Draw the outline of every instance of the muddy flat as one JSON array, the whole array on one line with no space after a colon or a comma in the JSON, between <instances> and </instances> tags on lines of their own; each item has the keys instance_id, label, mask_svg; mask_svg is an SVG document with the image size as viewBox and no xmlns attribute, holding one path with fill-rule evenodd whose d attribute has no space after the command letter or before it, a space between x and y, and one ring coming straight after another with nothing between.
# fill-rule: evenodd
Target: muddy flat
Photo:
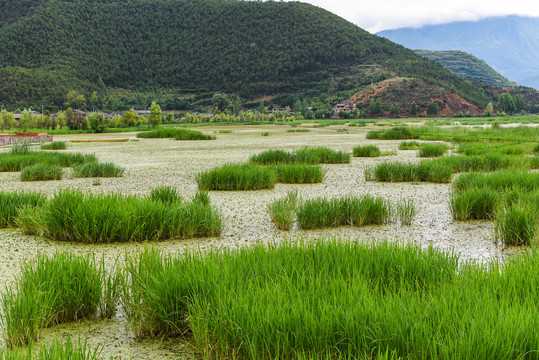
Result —
<instances>
[{"instance_id":1,"label":"muddy flat","mask_svg":"<svg viewBox=\"0 0 539 360\"><path fill-rule=\"evenodd\" d=\"M181 252L187 249L207 250L248 246L258 242L307 241L320 238L349 238L361 241L375 241L386 240L413 243L425 248L430 246L458 253L463 260L485 261L504 257L517 250L507 249L494 242L494 224L488 221L460 222L452 220L449 205L450 185L425 183L384 183L365 181L364 168L386 161L418 162L417 150L397 151L397 155L374 158L353 158L349 164L322 165L327 172L324 180L321 184L307 185L277 184L273 190L232 192L210 192L211 203L222 212L224 228L221 237L186 240L171 240L152 244L157 248L167 252ZM70 178L68 168L62 181L20 182L18 173L0 173L0 191L30 190L53 194L60 189L75 188L94 193L103 192L146 195L155 187L164 185L176 187L184 198L191 198L198 189L195 179L197 173L227 164L247 162L250 156L271 149L295 150L307 146L323 146L349 152L357 145L378 145L383 151L397 149L399 141L365 140L367 130L379 127L349 127L342 125L319 128L306 124L297 128L308 128L310 132L287 133L289 126L236 126L195 128L218 138L212 141L178 141L170 139L136 139L136 133L66 135L54 136L54 141L127 138L128 142L69 142L67 152L94 153L101 162L112 162L127 169L122 178L101 178L98 185L94 185L95 179ZM297 190L302 199L348 195L358 196L369 194L382 197L393 203L405 198L414 200L417 212L411 226L405 226L395 223L381 226L345 227L310 231L298 230L295 225L291 231L279 231L271 221L266 209L269 203L293 190ZM136 359L192 357L195 352L189 344L181 341L134 341L123 317L118 317L104 322L87 321L80 324L71 324L47 330L44 334L45 341L55 336L62 336L67 332L87 336L90 346L103 346L103 356L112 356L122 359ZM89 245L61 242L23 234L17 229L0 230L0 282L7 285L19 271L21 261L32 259L38 251L68 250L80 254L93 253L99 257L103 256L110 268L122 259L123 255L137 250L146 244L117 244ZM260 136L264 132L269 132L271 136ZM229 129L232 133L219 133Z\"/></svg>"}]
</instances>

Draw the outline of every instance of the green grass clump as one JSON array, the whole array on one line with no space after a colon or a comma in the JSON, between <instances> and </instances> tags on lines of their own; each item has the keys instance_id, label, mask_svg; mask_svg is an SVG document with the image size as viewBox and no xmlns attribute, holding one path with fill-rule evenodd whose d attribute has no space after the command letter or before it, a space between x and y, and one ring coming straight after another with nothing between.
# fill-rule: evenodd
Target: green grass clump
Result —
<instances>
[{"instance_id":1,"label":"green grass clump","mask_svg":"<svg viewBox=\"0 0 539 360\"><path fill-rule=\"evenodd\" d=\"M80 342L76 344L71 340L71 336L68 334L64 344L55 338L49 345L43 344L38 351L34 351L33 346L29 346L27 353L16 349L0 349L0 359L9 360L93 360L99 360L101 351L99 346L93 350L89 348L87 342Z\"/></svg>"},{"instance_id":2,"label":"green grass clump","mask_svg":"<svg viewBox=\"0 0 539 360\"><path fill-rule=\"evenodd\" d=\"M254 164L248 164L238 165L228 164L218 168L200 173L195 177L200 190L221 190L225 191L242 190L249 190L272 189L277 181L277 174L275 169Z\"/></svg>"},{"instance_id":3,"label":"green grass clump","mask_svg":"<svg viewBox=\"0 0 539 360\"><path fill-rule=\"evenodd\" d=\"M355 226L360 226L374 224L384 224L390 221L391 213L391 207L385 200L367 195L360 198L348 196L333 199L319 198L308 200L299 206L297 212L298 224L301 229L310 229L326 227L335 227L348 225Z\"/></svg>"},{"instance_id":4,"label":"green grass clump","mask_svg":"<svg viewBox=\"0 0 539 360\"><path fill-rule=\"evenodd\" d=\"M472 188L487 187L498 192L503 192L512 188L515 187L528 191L539 189L539 173L534 173L512 170L506 170L490 173L486 173L474 172L463 174L456 178L452 185L453 189L458 192L467 190Z\"/></svg>"},{"instance_id":5,"label":"green grass clump","mask_svg":"<svg viewBox=\"0 0 539 360\"><path fill-rule=\"evenodd\" d=\"M178 192L177 189L169 186L160 186L151 190L149 197L150 199L166 204L174 204L181 203L183 199Z\"/></svg>"},{"instance_id":6,"label":"green grass clump","mask_svg":"<svg viewBox=\"0 0 539 360\"><path fill-rule=\"evenodd\" d=\"M283 164L292 163L295 161L295 155L283 150L268 150L256 155L251 156L249 161L252 163L263 165L279 164Z\"/></svg>"},{"instance_id":7,"label":"green grass clump","mask_svg":"<svg viewBox=\"0 0 539 360\"><path fill-rule=\"evenodd\" d=\"M447 147L445 144L437 143L424 143L420 145L418 157L438 157L443 156L446 151L447 151Z\"/></svg>"},{"instance_id":8,"label":"green grass clump","mask_svg":"<svg viewBox=\"0 0 539 360\"><path fill-rule=\"evenodd\" d=\"M396 205L396 216L398 221L403 225L411 225L414 216L416 212L415 204L414 204L413 200L409 199L401 199Z\"/></svg>"},{"instance_id":9,"label":"green grass clump","mask_svg":"<svg viewBox=\"0 0 539 360\"><path fill-rule=\"evenodd\" d=\"M500 197L498 192L488 187L482 187L480 188L472 188L465 191L457 192L452 193L450 202L451 212L454 219L461 220L488 219L493 219L500 203Z\"/></svg>"},{"instance_id":10,"label":"green grass clump","mask_svg":"<svg viewBox=\"0 0 539 360\"><path fill-rule=\"evenodd\" d=\"M26 155L30 153L31 151L29 142L25 141L22 142L13 144L10 149L9 154L14 155Z\"/></svg>"},{"instance_id":11,"label":"green grass clump","mask_svg":"<svg viewBox=\"0 0 539 360\"><path fill-rule=\"evenodd\" d=\"M322 182L325 175L324 169L320 166L315 165L295 164L285 164L283 165L276 165L275 168L278 176L277 181L283 183L305 184L309 184L318 183Z\"/></svg>"},{"instance_id":12,"label":"green grass clump","mask_svg":"<svg viewBox=\"0 0 539 360\"><path fill-rule=\"evenodd\" d=\"M539 154L539 144L538 144L536 145L535 145L533 149L533 153L538 154Z\"/></svg>"},{"instance_id":13,"label":"green grass clump","mask_svg":"<svg viewBox=\"0 0 539 360\"><path fill-rule=\"evenodd\" d=\"M23 168L34 165L38 163L45 163L62 167L71 167L89 162L96 162L97 158L93 154L67 153L63 153L43 151L30 151L27 153L15 153L9 152L0 154L0 172L17 172L22 170Z\"/></svg>"},{"instance_id":14,"label":"green grass clump","mask_svg":"<svg viewBox=\"0 0 539 360\"><path fill-rule=\"evenodd\" d=\"M374 145L369 145L365 146L358 146L353 148L353 156L356 157L377 157L381 155L381 151L379 147Z\"/></svg>"},{"instance_id":15,"label":"green grass clump","mask_svg":"<svg viewBox=\"0 0 539 360\"><path fill-rule=\"evenodd\" d=\"M537 235L539 232L539 207L529 204L523 202L512 205L500 210L496 216L495 229L496 239L507 245L529 245L536 244L538 240Z\"/></svg>"},{"instance_id":16,"label":"green grass clump","mask_svg":"<svg viewBox=\"0 0 539 360\"><path fill-rule=\"evenodd\" d=\"M152 130L143 132L137 133L137 138L172 138L176 140L215 140L215 136L206 135L199 131L166 127L161 128L156 128Z\"/></svg>"},{"instance_id":17,"label":"green grass clump","mask_svg":"<svg viewBox=\"0 0 539 360\"><path fill-rule=\"evenodd\" d=\"M268 205L268 211L272 220L280 230L290 230L294 220L295 211L298 207L300 200L297 191L289 192L286 197L275 201Z\"/></svg>"},{"instance_id":18,"label":"green grass clump","mask_svg":"<svg viewBox=\"0 0 539 360\"><path fill-rule=\"evenodd\" d=\"M20 209L24 207L34 208L39 206L46 200L42 194L35 192L0 192L0 228L10 227L16 225L17 214Z\"/></svg>"},{"instance_id":19,"label":"green grass clump","mask_svg":"<svg viewBox=\"0 0 539 360\"><path fill-rule=\"evenodd\" d=\"M222 224L221 215L212 207L196 201L168 204L147 198L141 198L134 196L122 196L115 194L86 194L76 190L62 190L41 207L32 212L19 212L19 223L25 232L42 234L47 237L63 241L71 241L87 243L100 243L142 241L155 241L176 238L186 238L220 236Z\"/></svg>"},{"instance_id":20,"label":"green grass clump","mask_svg":"<svg viewBox=\"0 0 539 360\"><path fill-rule=\"evenodd\" d=\"M269 136L272 134L269 132L263 132L262 131L261 136L265 136L263 137L268 136Z\"/></svg>"},{"instance_id":21,"label":"green grass clump","mask_svg":"<svg viewBox=\"0 0 539 360\"><path fill-rule=\"evenodd\" d=\"M306 129L289 129L286 131L290 133L305 132L309 132L312 130Z\"/></svg>"},{"instance_id":22,"label":"green grass clump","mask_svg":"<svg viewBox=\"0 0 539 360\"><path fill-rule=\"evenodd\" d=\"M292 163L307 164L338 163L350 163L350 154L344 152L331 150L332 149L321 147L314 148L303 148L291 153L281 150L269 150L252 156L249 162L262 165L277 164L290 164Z\"/></svg>"},{"instance_id":23,"label":"green grass clump","mask_svg":"<svg viewBox=\"0 0 539 360\"><path fill-rule=\"evenodd\" d=\"M415 138L410 128L403 126L393 127L387 130L377 130L369 131L366 136L367 139L375 139L392 140L411 139Z\"/></svg>"},{"instance_id":24,"label":"green grass clump","mask_svg":"<svg viewBox=\"0 0 539 360\"><path fill-rule=\"evenodd\" d=\"M63 171L61 167L59 166L46 163L35 163L37 164L23 168L21 172L20 177L21 181L39 181L60 180L62 179Z\"/></svg>"},{"instance_id":25,"label":"green grass clump","mask_svg":"<svg viewBox=\"0 0 539 360\"><path fill-rule=\"evenodd\" d=\"M72 176L80 178L99 177L103 177L107 178L112 177L119 177L123 176L125 169L116 165L112 162L102 163L94 162L90 162L82 165L74 166Z\"/></svg>"},{"instance_id":26,"label":"green grass clump","mask_svg":"<svg viewBox=\"0 0 539 360\"><path fill-rule=\"evenodd\" d=\"M421 143L420 143L416 141L403 141L405 142L401 142L398 147L399 150L418 150L420 147Z\"/></svg>"},{"instance_id":27,"label":"green grass clump","mask_svg":"<svg viewBox=\"0 0 539 360\"><path fill-rule=\"evenodd\" d=\"M95 315L98 310L101 300L104 275L102 268L90 257L80 257L65 253L58 252L52 255L46 255L39 253L33 261L22 264L21 274L17 276L13 286L5 287L0 299L0 304L3 314L1 318L4 340L10 346L18 346L27 344L31 340L35 340L41 329L57 324L84 319Z\"/></svg>"},{"instance_id":28,"label":"green grass clump","mask_svg":"<svg viewBox=\"0 0 539 360\"><path fill-rule=\"evenodd\" d=\"M67 145L66 142L62 141L52 141L54 142L46 143L42 143L40 147L41 150L65 150L67 149Z\"/></svg>"},{"instance_id":29,"label":"green grass clump","mask_svg":"<svg viewBox=\"0 0 539 360\"><path fill-rule=\"evenodd\" d=\"M338 151L323 147L316 147L312 148L304 148L300 149L295 152L296 157L295 162L301 163L312 164L330 164L349 163L351 157L349 153Z\"/></svg>"},{"instance_id":30,"label":"green grass clump","mask_svg":"<svg viewBox=\"0 0 539 360\"><path fill-rule=\"evenodd\" d=\"M383 182L409 182L424 181L438 183L448 183L451 181L452 173L451 168L445 164L433 163L428 161L424 161L418 164L412 164L396 162L385 162L365 170L365 174L366 180L371 181L373 180Z\"/></svg>"}]
</instances>

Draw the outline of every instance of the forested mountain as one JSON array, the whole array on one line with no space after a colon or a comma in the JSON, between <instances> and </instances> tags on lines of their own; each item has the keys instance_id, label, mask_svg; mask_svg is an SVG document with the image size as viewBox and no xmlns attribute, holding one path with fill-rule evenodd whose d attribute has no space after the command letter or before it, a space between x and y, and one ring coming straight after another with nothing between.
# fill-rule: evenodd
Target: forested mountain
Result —
<instances>
[{"instance_id":1,"label":"forested mountain","mask_svg":"<svg viewBox=\"0 0 539 360\"><path fill-rule=\"evenodd\" d=\"M247 99L268 95L298 94L311 96L351 89L362 84L397 75L415 77L439 84L477 104L484 105L487 100L481 88L449 73L442 66L428 61L401 46L369 33L341 18L318 7L298 2L255 2L231 0L1 0L0 5L0 104L11 106L41 103L62 105L69 90L77 90L89 97L93 91L103 92L112 88L124 88L143 92L158 89L173 89L177 96L196 100L196 94L220 91L237 94Z\"/></svg>"},{"instance_id":2,"label":"forested mountain","mask_svg":"<svg viewBox=\"0 0 539 360\"><path fill-rule=\"evenodd\" d=\"M478 21L456 22L439 25L426 26L418 29L410 28L383 31L377 34L389 39L412 49L443 50L463 50L483 60L504 76L520 85L530 86L539 89L539 28L539 18L530 17L508 16L488 18Z\"/></svg>"},{"instance_id":3,"label":"forested mountain","mask_svg":"<svg viewBox=\"0 0 539 360\"><path fill-rule=\"evenodd\" d=\"M467 79L479 81L483 83L495 86L504 87L515 86L516 84L497 72L484 61L466 52L453 50L442 51L426 50L415 50L416 53L431 60L438 62L451 72Z\"/></svg>"}]
</instances>

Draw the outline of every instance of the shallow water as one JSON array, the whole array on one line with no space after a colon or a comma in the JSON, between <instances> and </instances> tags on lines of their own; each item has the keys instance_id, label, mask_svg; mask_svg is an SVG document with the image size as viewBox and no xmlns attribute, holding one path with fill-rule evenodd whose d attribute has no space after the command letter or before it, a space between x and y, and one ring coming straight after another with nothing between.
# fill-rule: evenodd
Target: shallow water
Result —
<instances>
[{"instance_id":1,"label":"shallow water","mask_svg":"<svg viewBox=\"0 0 539 360\"><path fill-rule=\"evenodd\" d=\"M296 241L299 237L309 240L339 237L368 241L387 240L413 243L425 248L431 246L459 254L462 260L484 261L503 258L521 250L516 248L506 249L494 242L494 225L489 221L458 222L452 220L449 207L450 185L423 183L387 183L365 182L364 168L389 160L419 162L415 151L397 151L398 155L379 158L352 158L351 164L323 165L328 172L322 184L299 185L277 184L273 190L234 192L210 192L211 202L223 213L224 227L221 238L164 241L152 245L166 252L180 252L190 249L206 250L247 246L260 242ZM224 129L233 130L228 134L217 133L216 141L178 141L167 139L143 139L121 143L70 143L68 152L96 153L100 161L110 161L127 168L123 178L101 179L101 185L93 186L94 179L71 179L68 174L62 181L36 182L19 182L18 173L0 173L0 190L34 190L52 194L63 188L79 188L91 192L120 192L124 194L147 194L152 188L163 185L175 186L186 199L193 196L197 189L195 179L196 173L229 163L246 162L251 155L270 149L292 150L305 146L326 146L338 150L350 151L357 145L376 144L383 150L396 149L400 141L366 140L365 135L370 128L345 127L341 125L322 128L311 128L311 132L287 133L288 126L239 126L196 128L208 133ZM413 199L418 211L410 227L393 224L358 228L348 227L307 231L294 229L289 232L279 231L271 222L266 210L267 204L295 189L303 199L322 196L331 197L346 194L358 196L368 194L383 197L393 203L403 198ZM87 336L90 347L102 346L102 356L129 359L193 358L197 354L190 342L179 340L134 340L125 320L119 317L105 321L87 321L55 327L43 332L43 342L69 333ZM8 285L20 271L20 262L32 259L38 251L53 252L60 249L82 254L92 253L105 259L107 267L111 268L122 262L123 256L142 248L145 244L117 244L89 245L61 242L23 234L17 229L0 230L0 282ZM116 134L90 134L55 136L54 140L109 138L136 138L134 133ZM270 131L271 136L262 137L261 132ZM348 132L338 132L344 128Z\"/></svg>"}]
</instances>

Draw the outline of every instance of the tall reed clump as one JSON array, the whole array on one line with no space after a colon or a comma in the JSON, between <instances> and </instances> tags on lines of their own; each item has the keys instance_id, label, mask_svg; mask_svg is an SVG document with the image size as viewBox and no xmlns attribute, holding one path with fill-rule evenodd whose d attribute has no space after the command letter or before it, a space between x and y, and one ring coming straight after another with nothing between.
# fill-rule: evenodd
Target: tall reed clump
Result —
<instances>
[{"instance_id":1,"label":"tall reed clump","mask_svg":"<svg viewBox=\"0 0 539 360\"><path fill-rule=\"evenodd\" d=\"M454 219L461 220L488 219L493 219L500 203L500 197L498 192L492 189L485 187L480 188L473 188L460 192L453 192L451 195L450 206L452 215Z\"/></svg>"},{"instance_id":2,"label":"tall reed clump","mask_svg":"<svg viewBox=\"0 0 539 360\"><path fill-rule=\"evenodd\" d=\"M508 245L528 245L537 241L539 218L539 174L512 170L506 170L492 173L473 173L463 174L456 179L452 186L453 190L451 197L451 207L454 218L459 220L480 219L490 219L495 218L495 229L496 239Z\"/></svg>"},{"instance_id":3,"label":"tall reed clump","mask_svg":"<svg viewBox=\"0 0 539 360\"><path fill-rule=\"evenodd\" d=\"M82 165L74 166L72 176L79 178L102 177L108 178L113 177L119 177L123 176L125 169L110 162L102 163L94 162L90 162Z\"/></svg>"},{"instance_id":4,"label":"tall reed clump","mask_svg":"<svg viewBox=\"0 0 539 360\"><path fill-rule=\"evenodd\" d=\"M387 130L377 130L369 131L366 136L367 139L372 139L393 140L412 139L416 138L409 127L399 126L401 127L393 127Z\"/></svg>"},{"instance_id":5,"label":"tall reed clump","mask_svg":"<svg viewBox=\"0 0 539 360\"><path fill-rule=\"evenodd\" d=\"M41 193L33 192L2 192L0 194L0 228L15 226L15 222L20 209L26 207L33 209L34 208L42 205L46 198Z\"/></svg>"},{"instance_id":6,"label":"tall reed clump","mask_svg":"<svg viewBox=\"0 0 539 360\"><path fill-rule=\"evenodd\" d=\"M160 202L167 204L174 204L181 203L183 199L178 192L177 189L169 186L160 186L151 190L149 197L152 200Z\"/></svg>"},{"instance_id":7,"label":"tall reed clump","mask_svg":"<svg viewBox=\"0 0 539 360\"><path fill-rule=\"evenodd\" d=\"M1 323L5 342L10 346L21 346L37 338L41 329L57 324L84 319L96 315L102 297L102 286L105 276L100 267L92 257L81 257L62 252L58 252L52 255L47 255L39 253L33 261L22 264L22 269L12 286L6 286L0 298L0 304L2 311Z\"/></svg>"},{"instance_id":8,"label":"tall reed clump","mask_svg":"<svg viewBox=\"0 0 539 360\"><path fill-rule=\"evenodd\" d=\"M350 154L342 151L337 151L323 147L316 147L312 148L304 148L297 150L293 153L290 153L283 150L269 150L252 156L249 162L262 165L279 164L288 164L292 163L309 164L313 165L325 163L329 164L346 163L350 163Z\"/></svg>"},{"instance_id":9,"label":"tall reed clump","mask_svg":"<svg viewBox=\"0 0 539 360\"><path fill-rule=\"evenodd\" d=\"M447 150L447 145L439 143L424 143L420 145L418 156L421 157L439 157L444 155L444 154Z\"/></svg>"},{"instance_id":10,"label":"tall reed clump","mask_svg":"<svg viewBox=\"0 0 539 360\"><path fill-rule=\"evenodd\" d=\"M137 138L172 138L176 140L215 140L215 136L206 135L199 131L188 130L186 129L170 128L156 128L152 130L143 132L137 133Z\"/></svg>"},{"instance_id":11,"label":"tall reed clump","mask_svg":"<svg viewBox=\"0 0 539 360\"><path fill-rule=\"evenodd\" d=\"M276 171L271 167L266 167L250 163L241 165L229 164L204 172L197 174L196 179L199 189L204 190L221 190L225 191L244 190L249 190L272 189L276 182L278 177Z\"/></svg>"},{"instance_id":12,"label":"tall reed clump","mask_svg":"<svg viewBox=\"0 0 539 360\"><path fill-rule=\"evenodd\" d=\"M66 153L39 151L30 151L27 153L17 153L9 152L0 154L0 172L17 172L22 170L23 168L34 165L38 163L45 163L62 167L71 167L89 162L96 162L97 160L96 156L92 154Z\"/></svg>"},{"instance_id":13,"label":"tall reed clump","mask_svg":"<svg viewBox=\"0 0 539 360\"><path fill-rule=\"evenodd\" d=\"M450 183L452 176L452 172L450 167L444 164L433 163L428 161L423 161L418 164L414 164L395 162L385 162L372 167L368 167L365 171L365 178L369 181L392 182L407 182L424 181L438 183Z\"/></svg>"},{"instance_id":14,"label":"tall reed clump","mask_svg":"<svg viewBox=\"0 0 539 360\"><path fill-rule=\"evenodd\" d=\"M196 343L203 347L204 356L211 358L287 359L298 358L310 359L369 358L388 353L394 358L459 359L507 359L535 357L532 349L537 349L535 331L539 326L539 310L537 303L539 284L539 252L533 251L499 262L495 261L486 265L460 261L457 255L430 248L422 251L418 246L383 243L366 243L337 240L327 241L321 240L314 242L295 241L279 245L258 245L238 250L170 255L151 249L127 257L123 292L128 321L137 337L192 335Z\"/></svg>"},{"instance_id":15,"label":"tall reed clump","mask_svg":"<svg viewBox=\"0 0 539 360\"><path fill-rule=\"evenodd\" d=\"M278 175L277 181L281 183L307 184L320 183L324 180L325 173L324 169L320 166L316 165L294 164L286 164L282 165L276 165L275 169Z\"/></svg>"},{"instance_id":16,"label":"tall reed clump","mask_svg":"<svg viewBox=\"0 0 539 360\"><path fill-rule=\"evenodd\" d=\"M307 200L299 206L297 212L298 226L303 229L310 229L326 227L335 227L348 225L355 226L360 226L374 224L384 224L389 222L391 218L391 207L389 203L380 198L375 198L369 195L358 198L350 196L339 197L330 199L322 198L318 198Z\"/></svg>"},{"instance_id":17,"label":"tall reed clump","mask_svg":"<svg viewBox=\"0 0 539 360\"><path fill-rule=\"evenodd\" d=\"M35 353L32 346L29 346L28 351L25 353L17 349L0 349L0 359L11 360L48 360L52 359L57 360L100 360L101 349L99 346L92 350L87 343L79 340L78 344L73 342L69 333L64 343L55 338L49 345L43 344Z\"/></svg>"},{"instance_id":18,"label":"tall reed clump","mask_svg":"<svg viewBox=\"0 0 539 360\"><path fill-rule=\"evenodd\" d=\"M54 142L47 143L43 143L40 145L40 149L43 150L65 150L67 149L67 145L65 141L52 141Z\"/></svg>"},{"instance_id":19,"label":"tall reed clump","mask_svg":"<svg viewBox=\"0 0 539 360\"><path fill-rule=\"evenodd\" d=\"M349 153L341 151L337 151L324 147L316 147L312 148L304 148L300 149L295 152L296 157L295 162L310 164L330 164L349 163L351 157Z\"/></svg>"},{"instance_id":20,"label":"tall reed clump","mask_svg":"<svg viewBox=\"0 0 539 360\"><path fill-rule=\"evenodd\" d=\"M29 233L38 233L48 237L63 241L71 241L87 243L101 243L139 241L152 241L176 238L209 237L220 235L222 224L221 214L209 205L197 201L169 204L147 198L141 198L134 196L123 196L116 194L86 194L77 190L62 190L34 212L20 212L18 221L23 230Z\"/></svg>"},{"instance_id":21,"label":"tall reed clump","mask_svg":"<svg viewBox=\"0 0 539 360\"><path fill-rule=\"evenodd\" d=\"M276 225L279 230L290 230L294 220L295 211L299 205L300 199L298 196L297 190L293 192L289 192L286 197L280 199L273 202L268 205L268 211L270 214L271 219Z\"/></svg>"},{"instance_id":22,"label":"tall reed clump","mask_svg":"<svg viewBox=\"0 0 539 360\"><path fill-rule=\"evenodd\" d=\"M416 208L413 200L409 199L402 199L397 202L395 209L397 210L395 212L397 220L403 225L411 225L413 218L416 213Z\"/></svg>"},{"instance_id":23,"label":"tall reed clump","mask_svg":"<svg viewBox=\"0 0 539 360\"><path fill-rule=\"evenodd\" d=\"M23 168L20 175L20 181L40 181L61 180L63 175L63 169L59 166L46 163L37 163L33 165Z\"/></svg>"},{"instance_id":24,"label":"tall reed clump","mask_svg":"<svg viewBox=\"0 0 539 360\"><path fill-rule=\"evenodd\" d=\"M399 150L417 150L419 149L421 144L419 142L415 141L403 141L405 142L401 142L398 147Z\"/></svg>"},{"instance_id":25,"label":"tall reed clump","mask_svg":"<svg viewBox=\"0 0 539 360\"><path fill-rule=\"evenodd\" d=\"M375 145L368 145L364 146L358 146L353 148L353 156L356 157L377 157L381 155L381 151L379 147Z\"/></svg>"}]
</instances>

